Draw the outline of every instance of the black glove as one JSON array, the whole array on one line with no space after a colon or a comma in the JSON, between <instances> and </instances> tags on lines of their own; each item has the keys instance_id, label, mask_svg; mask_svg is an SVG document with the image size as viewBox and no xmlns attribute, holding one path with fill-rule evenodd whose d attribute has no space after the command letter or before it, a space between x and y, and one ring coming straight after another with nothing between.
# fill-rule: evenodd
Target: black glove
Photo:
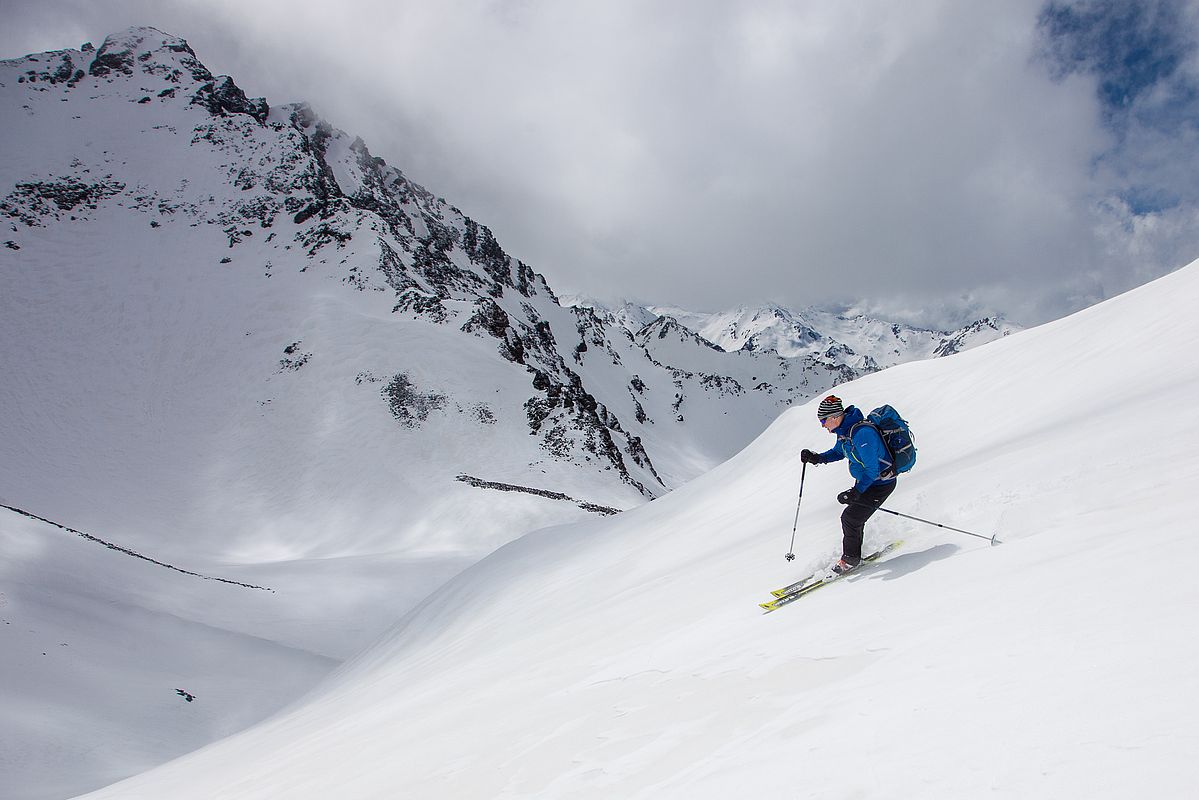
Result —
<instances>
[{"instance_id":1,"label":"black glove","mask_svg":"<svg viewBox=\"0 0 1199 800\"><path fill-rule=\"evenodd\" d=\"M801 462L807 464L820 464L824 462L821 459L820 455L808 449L803 449L800 454Z\"/></svg>"},{"instance_id":2,"label":"black glove","mask_svg":"<svg viewBox=\"0 0 1199 800\"><path fill-rule=\"evenodd\" d=\"M837 498L838 502L844 505L849 505L858 501L860 497L860 494L855 487L838 494Z\"/></svg>"}]
</instances>

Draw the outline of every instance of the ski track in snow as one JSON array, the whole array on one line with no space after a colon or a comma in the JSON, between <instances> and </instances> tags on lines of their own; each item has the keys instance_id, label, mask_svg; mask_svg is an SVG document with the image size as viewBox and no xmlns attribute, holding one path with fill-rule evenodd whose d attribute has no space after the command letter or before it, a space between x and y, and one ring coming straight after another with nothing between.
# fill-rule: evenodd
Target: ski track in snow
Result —
<instances>
[{"instance_id":1,"label":"ski track in snow","mask_svg":"<svg viewBox=\"0 0 1199 800\"><path fill-rule=\"evenodd\" d=\"M79 531L36 515L28 511L1 504L0 507L34 520L46 523L67 532L101 545L107 548L170 570L202 579L216 581L246 588L268 591L274 591L267 587L257 586L219 577L205 575L178 567L155 559L91 534Z\"/></svg>"}]
</instances>

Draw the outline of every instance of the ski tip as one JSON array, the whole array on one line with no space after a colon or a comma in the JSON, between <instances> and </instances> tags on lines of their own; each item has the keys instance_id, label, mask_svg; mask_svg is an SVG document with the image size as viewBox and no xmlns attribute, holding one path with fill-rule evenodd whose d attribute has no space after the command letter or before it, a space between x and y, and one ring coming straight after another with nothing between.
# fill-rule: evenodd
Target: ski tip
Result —
<instances>
[{"instance_id":1,"label":"ski tip","mask_svg":"<svg viewBox=\"0 0 1199 800\"><path fill-rule=\"evenodd\" d=\"M769 602L759 603L759 606L767 612L775 610L778 606L773 603Z\"/></svg>"},{"instance_id":2,"label":"ski tip","mask_svg":"<svg viewBox=\"0 0 1199 800\"><path fill-rule=\"evenodd\" d=\"M991 537L991 546L995 546L1002 543L1001 541L997 539L997 534L996 534Z\"/></svg>"}]
</instances>

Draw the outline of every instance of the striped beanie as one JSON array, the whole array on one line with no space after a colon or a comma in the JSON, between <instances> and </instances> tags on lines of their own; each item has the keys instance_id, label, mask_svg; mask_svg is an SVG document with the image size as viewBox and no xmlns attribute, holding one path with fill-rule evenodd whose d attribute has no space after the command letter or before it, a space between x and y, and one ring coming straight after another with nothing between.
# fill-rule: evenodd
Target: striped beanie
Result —
<instances>
[{"instance_id":1,"label":"striped beanie","mask_svg":"<svg viewBox=\"0 0 1199 800\"><path fill-rule=\"evenodd\" d=\"M823 420L844 413L844 410L841 399L834 395L829 395L821 401L817 413L818 419Z\"/></svg>"}]
</instances>

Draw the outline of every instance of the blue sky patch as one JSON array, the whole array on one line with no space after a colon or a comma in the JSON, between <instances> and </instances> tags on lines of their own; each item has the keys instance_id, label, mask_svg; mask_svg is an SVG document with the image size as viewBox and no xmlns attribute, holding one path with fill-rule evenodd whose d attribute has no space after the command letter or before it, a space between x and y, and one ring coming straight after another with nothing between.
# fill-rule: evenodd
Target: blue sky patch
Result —
<instances>
[{"instance_id":1,"label":"blue sky patch","mask_svg":"<svg viewBox=\"0 0 1199 800\"><path fill-rule=\"evenodd\" d=\"M1058 79L1077 74L1094 76L1104 126L1114 134L1116 145L1099 160L1123 179L1117 193L1136 214L1157 212L1199 199L1191 179L1180 180L1179 171L1168 166L1190 164L1193 158L1186 151L1199 128L1199 82L1185 65L1195 54L1199 41L1189 6L1180 0L1077 0L1073 2L1051 1L1044 6L1037 22L1043 37L1042 56L1052 76Z\"/></svg>"}]
</instances>

